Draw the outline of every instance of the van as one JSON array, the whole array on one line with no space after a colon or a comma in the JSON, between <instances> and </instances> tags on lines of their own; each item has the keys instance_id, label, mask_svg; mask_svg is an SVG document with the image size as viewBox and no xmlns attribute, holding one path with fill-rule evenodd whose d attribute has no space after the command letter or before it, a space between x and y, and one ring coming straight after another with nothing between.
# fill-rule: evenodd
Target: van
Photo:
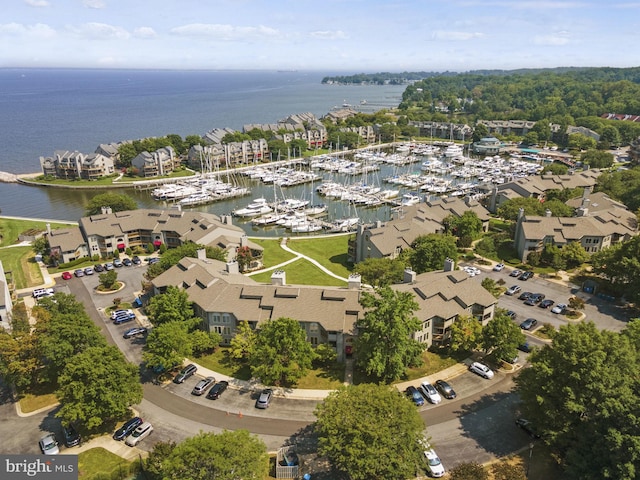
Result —
<instances>
[{"instance_id":1,"label":"van","mask_svg":"<svg viewBox=\"0 0 640 480\"><path fill-rule=\"evenodd\" d=\"M53 288L40 288L33 290L32 295L33 298L37 299L39 298L48 296L52 296L55 292Z\"/></svg>"},{"instance_id":2,"label":"van","mask_svg":"<svg viewBox=\"0 0 640 480\"><path fill-rule=\"evenodd\" d=\"M129 446L136 446L139 442L145 438L150 435L153 430L152 424L148 422L144 422L135 429L132 434L126 437L125 444Z\"/></svg>"},{"instance_id":3,"label":"van","mask_svg":"<svg viewBox=\"0 0 640 480\"><path fill-rule=\"evenodd\" d=\"M182 383L191 376L196 373L197 369L197 367L193 364L189 364L180 371L176 376L173 381L178 384Z\"/></svg>"}]
</instances>

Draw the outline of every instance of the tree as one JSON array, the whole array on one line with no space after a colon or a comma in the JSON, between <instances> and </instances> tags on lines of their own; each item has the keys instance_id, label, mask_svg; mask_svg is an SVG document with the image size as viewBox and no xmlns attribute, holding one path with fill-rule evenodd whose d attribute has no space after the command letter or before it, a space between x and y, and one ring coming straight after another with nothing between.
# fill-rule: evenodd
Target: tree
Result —
<instances>
[{"instance_id":1,"label":"tree","mask_svg":"<svg viewBox=\"0 0 640 480\"><path fill-rule=\"evenodd\" d=\"M359 334L355 342L355 348L358 353L356 364L368 374L382 381L394 380L402 376L408 366L415 366L421 363L421 355L425 346L413 338L413 334L421 329L421 321L413 314L419 307L411 293L392 290L388 287L383 287L374 294L363 292L360 302L365 310L364 317L358 323Z\"/></svg>"},{"instance_id":2,"label":"tree","mask_svg":"<svg viewBox=\"0 0 640 480\"><path fill-rule=\"evenodd\" d=\"M599 252L594 253L591 258L594 271L599 274L610 280L615 293L624 294L628 300L636 303L640 301L640 236L634 236L629 240L621 244L616 244Z\"/></svg>"},{"instance_id":3,"label":"tree","mask_svg":"<svg viewBox=\"0 0 640 480\"><path fill-rule=\"evenodd\" d=\"M149 301L146 310L149 317L155 326L172 321L193 323L194 316L192 303L189 299L186 291L170 284L166 289L164 293L153 296Z\"/></svg>"},{"instance_id":4,"label":"tree","mask_svg":"<svg viewBox=\"0 0 640 480\"><path fill-rule=\"evenodd\" d=\"M498 298L503 290L497 283L495 280L489 277L485 277L481 282L481 286L495 297Z\"/></svg>"},{"instance_id":5,"label":"tree","mask_svg":"<svg viewBox=\"0 0 640 480\"><path fill-rule=\"evenodd\" d=\"M155 443L151 451L144 461L144 469L147 474L151 476L152 479L157 480L162 480L163 469L162 468L162 462L168 458L175 448L177 444L172 441L165 442L161 441Z\"/></svg>"},{"instance_id":6,"label":"tree","mask_svg":"<svg viewBox=\"0 0 640 480\"><path fill-rule=\"evenodd\" d=\"M239 247L236 252L236 260L238 264L240 272L244 272L250 265L253 259L252 251L247 245L243 247Z\"/></svg>"},{"instance_id":7,"label":"tree","mask_svg":"<svg viewBox=\"0 0 640 480\"><path fill-rule=\"evenodd\" d=\"M498 216L506 220L516 221L518 217L520 208L524 209L524 215L542 215L544 212L543 204L538 199L531 197L518 197L507 200L498 207L497 212Z\"/></svg>"},{"instance_id":8,"label":"tree","mask_svg":"<svg viewBox=\"0 0 640 480\"><path fill-rule=\"evenodd\" d=\"M489 477L487 472L482 465L474 462L469 463L463 463L458 465L449 471L449 478L452 480L488 480Z\"/></svg>"},{"instance_id":9,"label":"tree","mask_svg":"<svg viewBox=\"0 0 640 480\"><path fill-rule=\"evenodd\" d=\"M354 271L362 276L365 283L374 286L379 287L402 282L405 266L404 262L399 258L393 259L387 257L379 258L371 257L357 263L354 267Z\"/></svg>"},{"instance_id":10,"label":"tree","mask_svg":"<svg viewBox=\"0 0 640 480\"><path fill-rule=\"evenodd\" d=\"M482 325L477 319L470 315L461 315L452 323L450 330L450 346L453 351L465 351L472 352L481 344Z\"/></svg>"},{"instance_id":11,"label":"tree","mask_svg":"<svg viewBox=\"0 0 640 480\"><path fill-rule=\"evenodd\" d=\"M49 254L50 248L48 237L44 235L37 238L32 242L32 249L35 254L44 256Z\"/></svg>"},{"instance_id":12,"label":"tree","mask_svg":"<svg viewBox=\"0 0 640 480\"><path fill-rule=\"evenodd\" d=\"M420 443L423 438L424 423L413 404L405 399L395 388L370 384L363 384L354 386L343 387L330 393L328 397L316 407L315 413L317 420L315 425L319 443L318 450L321 455L327 456L333 467L351 480L390 479L402 479L415 476L416 466L422 461Z\"/></svg>"},{"instance_id":13,"label":"tree","mask_svg":"<svg viewBox=\"0 0 640 480\"><path fill-rule=\"evenodd\" d=\"M523 413L536 425L552 450L562 459L566 478L589 479L613 478L627 480L636 479L640 460L640 446L637 433L637 413L640 408L640 400L637 394L640 384L640 365L638 353L628 335L605 330L599 331L591 321L561 326L553 339L553 346L534 351L529 358L532 367L523 370L516 380L522 402ZM607 446L607 455L597 455L602 444Z\"/></svg>"},{"instance_id":14,"label":"tree","mask_svg":"<svg viewBox=\"0 0 640 480\"><path fill-rule=\"evenodd\" d=\"M521 464L509 463L506 461L499 461L501 462L495 463L491 466L491 470L493 475L493 480L527 480L526 474L524 469Z\"/></svg>"},{"instance_id":15,"label":"tree","mask_svg":"<svg viewBox=\"0 0 640 480\"><path fill-rule=\"evenodd\" d=\"M189 334L189 340L193 354L197 356L207 352L212 352L217 348L222 341L222 335L216 332L206 332L197 328Z\"/></svg>"},{"instance_id":16,"label":"tree","mask_svg":"<svg viewBox=\"0 0 640 480\"><path fill-rule=\"evenodd\" d=\"M315 348L315 355L314 366L321 367L328 367L335 363L337 358L337 353L335 349L328 344L322 343Z\"/></svg>"},{"instance_id":17,"label":"tree","mask_svg":"<svg viewBox=\"0 0 640 480\"><path fill-rule=\"evenodd\" d=\"M160 465L160 478L169 479L210 480L235 480L239 479L254 480L262 480L268 476L269 468L269 457L267 453L266 446L258 437L245 430L225 431L219 434L203 432L193 437L187 439L173 448L163 447L163 450L171 450Z\"/></svg>"},{"instance_id":18,"label":"tree","mask_svg":"<svg viewBox=\"0 0 640 480\"><path fill-rule=\"evenodd\" d=\"M568 172L568 166L564 164L555 162L544 167L541 173L544 174L549 173L555 175L566 175Z\"/></svg>"},{"instance_id":19,"label":"tree","mask_svg":"<svg viewBox=\"0 0 640 480\"><path fill-rule=\"evenodd\" d=\"M20 388L34 385L37 381L38 373L42 366L38 344L36 335L32 335L27 332L15 332L9 333L0 329L0 375L6 383Z\"/></svg>"},{"instance_id":20,"label":"tree","mask_svg":"<svg viewBox=\"0 0 640 480\"><path fill-rule=\"evenodd\" d=\"M430 234L417 237L411 245L412 249L409 255L412 268L418 274L429 271L440 270L444 269L444 263L445 259L449 258L455 261L458 257L457 249L454 237L450 235L434 234Z\"/></svg>"},{"instance_id":21,"label":"tree","mask_svg":"<svg viewBox=\"0 0 640 480\"><path fill-rule=\"evenodd\" d=\"M245 320L238 322L235 334L230 342L229 354L232 359L242 362L250 361L249 360L255 349L257 338L256 332L251 327L249 323Z\"/></svg>"},{"instance_id":22,"label":"tree","mask_svg":"<svg viewBox=\"0 0 640 480\"><path fill-rule=\"evenodd\" d=\"M103 207L109 207L113 213L124 211L133 210L138 208L137 204L134 199L124 194L106 193L93 196L86 207L86 216L89 216L101 214Z\"/></svg>"},{"instance_id":23,"label":"tree","mask_svg":"<svg viewBox=\"0 0 640 480\"><path fill-rule=\"evenodd\" d=\"M60 376L57 395L62 407L55 415L67 423L79 421L89 429L100 427L106 420L121 417L128 413L130 406L142 401L142 388L139 381L137 366L126 361L122 353L114 346L99 346L89 348L75 356L72 361L68 362Z\"/></svg>"},{"instance_id":24,"label":"tree","mask_svg":"<svg viewBox=\"0 0 640 480\"><path fill-rule=\"evenodd\" d=\"M588 261L590 257L586 250L582 247L580 243L576 242L570 242L562 248L561 253L562 257L566 263L566 267L571 269L579 266Z\"/></svg>"},{"instance_id":25,"label":"tree","mask_svg":"<svg viewBox=\"0 0 640 480\"><path fill-rule=\"evenodd\" d=\"M252 375L262 380L264 384L285 385L294 384L298 379L305 375L306 371L311 368L314 357L314 351L307 339L305 330L301 327L298 321L290 318L281 317L267 322L258 330L255 348L250 360Z\"/></svg>"},{"instance_id":26,"label":"tree","mask_svg":"<svg viewBox=\"0 0 640 480\"><path fill-rule=\"evenodd\" d=\"M485 352L491 353L499 360L507 360L513 358L517 355L517 347L525 343L526 339L519 326L515 324L503 309L497 309L493 319L489 321L482 331L482 345Z\"/></svg>"},{"instance_id":27,"label":"tree","mask_svg":"<svg viewBox=\"0 0 640 480\"><path fill-rule=\"evenodd\" d=\"M168 321L157 326L150 330L144 347L143 356L143 360L147 366L155 368L158 367L165 369L170 369L182 363L185 358L190 356L193 352L187 325L183 322L177 321Z\"/></svg>"},{"instance_id":28,"label":"tree","mask_svg":"<svg viewBox=\"0 0 640 480\"><path fill-rule=\"evenodd\" d=\"M482 222L475 212L471 210L466 210L461 216L453 215L449 215L443 222L448 225L452 234L460 238L467 237L474 239L478 238L482 231Z\"/></svg>"},{"instance_id":29,"label":"tree","mask_svg":"<svg viewBox=\"0 0 640 480\"><path fill-rule=\"evenodd\" d=\"M113 270L109 270L99 275L99 282L100 286L107 290L114 290L118 283L117 279L118 275L117 271L114 268Z\"/></svg>"},{"instance_id":30,"label":"tree","mask_svg":"<svg viewBox=\"0 0 640 480\"><path fill-rule=\"evenodd\" d=\"M614 162L614 156L610 153L605 151L593 150L589 150L581 154L580 158L582 162L588 164L592 168L608 168L612 166Z\"/></svg>"}]
</instances>

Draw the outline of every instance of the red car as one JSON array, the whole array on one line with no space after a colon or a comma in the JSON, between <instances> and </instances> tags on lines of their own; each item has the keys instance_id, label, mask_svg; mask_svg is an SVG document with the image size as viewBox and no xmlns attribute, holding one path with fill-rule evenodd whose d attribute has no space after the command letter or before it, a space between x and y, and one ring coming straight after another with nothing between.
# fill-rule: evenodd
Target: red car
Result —
<instances>
[{"instance_id":1,"label":"red car","mask_svg":"<svg viewBox=\"0 0 640 480\"><path fill-rule=\"evenodd\" d=\"M71 272L66 271L62 273L62 277L63 279L68 280L72 278L72 276Z\"/></svg>"}]
</instances>

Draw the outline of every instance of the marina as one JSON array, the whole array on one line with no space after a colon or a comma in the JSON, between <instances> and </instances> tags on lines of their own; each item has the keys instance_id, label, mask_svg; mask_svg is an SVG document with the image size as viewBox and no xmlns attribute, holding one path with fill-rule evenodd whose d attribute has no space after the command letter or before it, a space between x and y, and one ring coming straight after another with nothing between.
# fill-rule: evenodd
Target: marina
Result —
<instances>
[{"instance_id":1,"label":"marina","mask_svg":"<svg viewBox=\"0 0 640 480\"><path fill-rule=\"evenodd\" d=\"M207 173L165 185L157 185L146 193L157 203L166 206L179 204L181 208L192 208L222 215L233 214L234 222L251 234L274 236L278 235L344 232L354 230L358 224L389 220L395 210L441 196L466 196L479 199L497 185L530 175L538 174L543 169L543 162L509 155L476 158L467 155L461 146L404 143L381 149L371 148L355 152L318 155L303 161L299 159L274 163L250 165L239 169ZM250 201L242 198L251 195Z\"/></svg>"}]
</instances>

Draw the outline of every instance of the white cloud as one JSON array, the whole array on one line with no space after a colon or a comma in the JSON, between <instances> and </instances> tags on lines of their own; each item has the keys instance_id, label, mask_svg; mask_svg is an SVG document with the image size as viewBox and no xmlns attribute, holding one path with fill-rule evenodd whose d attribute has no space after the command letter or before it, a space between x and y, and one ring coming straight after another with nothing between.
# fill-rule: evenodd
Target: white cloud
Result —
<instances>
[{"instance_id":1,"label":"white cloud","mask_svg":"<svg viewBox=\"0 0 640 480\"><path fill-rule=\"evenodd\" d=\"M133 35L140 38L152 38L156 36L156 33L154 29L150 27L139 27L135 29L134 28Z\"/></svg>"},{"instance_id":2,"label":"white cloud","mask_svg":"<svg viewBox=\"0 0 640 480\"><path fill-rule=\"evenodd\" d=\"M94 22L90 22L77 26L70 26L68 27L72 32L84 37L109 39L113 38L120 39L126 39L130 37L130 34L123 28L107 24Z\"/></svg>"},{"instance_id":3,"label":"white cloud","mask_svg":"<svg viewBox=\"0 0 640 480\"><path fill-rule=\"evenodd\" d=\"M46 7L50 6L50 3L46 0L24 0L25 3L30 6L37 7Z\"/></svg>"},{"instance_id":4,"label":"white cloud","mask_svg":"<svg viewBox=\"0 0 640 480\"><path fill-rule=\"evenodd\" d=\"M310 36L316 38L330 40L345 39L349 38L347 34L340 30L335 31L318 31L310 32Z\"/></svg>"},{"instance_id":5,"label":"white cloud","mask_svg":"<svg viewBox=\"0 0 640 480\"><path fill-rule=\"evenodd\" d=\"M433 33L432 38L436 40L455 41L465 41L473 39L480 38L484 36L482 33L475 32L455 31L444 31L440 30Z\"/></svg>"},{"instance_id":6,"label":"white cloud","mask_svg":"<svg viewBox=\"0 0 640 480\"><path fill-rule=\"evenodd\" d=\"M101 0L83 0L83 5L84 3L85 7L96 9L100 9L105 8L106 4Z\"/></svg>"},{"instance_id":7,"label":"white cloud","mask_svg":"<svg viewBox=\"0 0 640 480\"><path fill-rule=\"evenodd\" d=\"M16 23L11 23L7 24L0 24L0 34L6 34L18 36L26 36L38 38L50 38L56 35L55 30L46 24L39 24L27 25Z\"/></svg>"},{"instance_id":8,"label":"white cloud","mask_svg":"<svg viewBox=\"0 0 640 480\"><path fill-rule=\"evenodd\" d=\"M537 45L558 46L568 44L570 40L568 32L564 31L545 35L539 35L534 37L533 43Z\"/></svg>"},{"instance_id":9,"label":"white cloud","mask_svg":"<svg viewBox=\"0 0 640 480\"><path fill-rule=\"evenodd\" d=\"M249 27L218 24L208 24L196 23L173 28L170 32L177 35L186 36L192 36L215 37L220 40L233 40L245 38L249 36L254 37L275 37L279 35L279 30L261 25L257 27Z\"/></svg>"}]
</instances>

